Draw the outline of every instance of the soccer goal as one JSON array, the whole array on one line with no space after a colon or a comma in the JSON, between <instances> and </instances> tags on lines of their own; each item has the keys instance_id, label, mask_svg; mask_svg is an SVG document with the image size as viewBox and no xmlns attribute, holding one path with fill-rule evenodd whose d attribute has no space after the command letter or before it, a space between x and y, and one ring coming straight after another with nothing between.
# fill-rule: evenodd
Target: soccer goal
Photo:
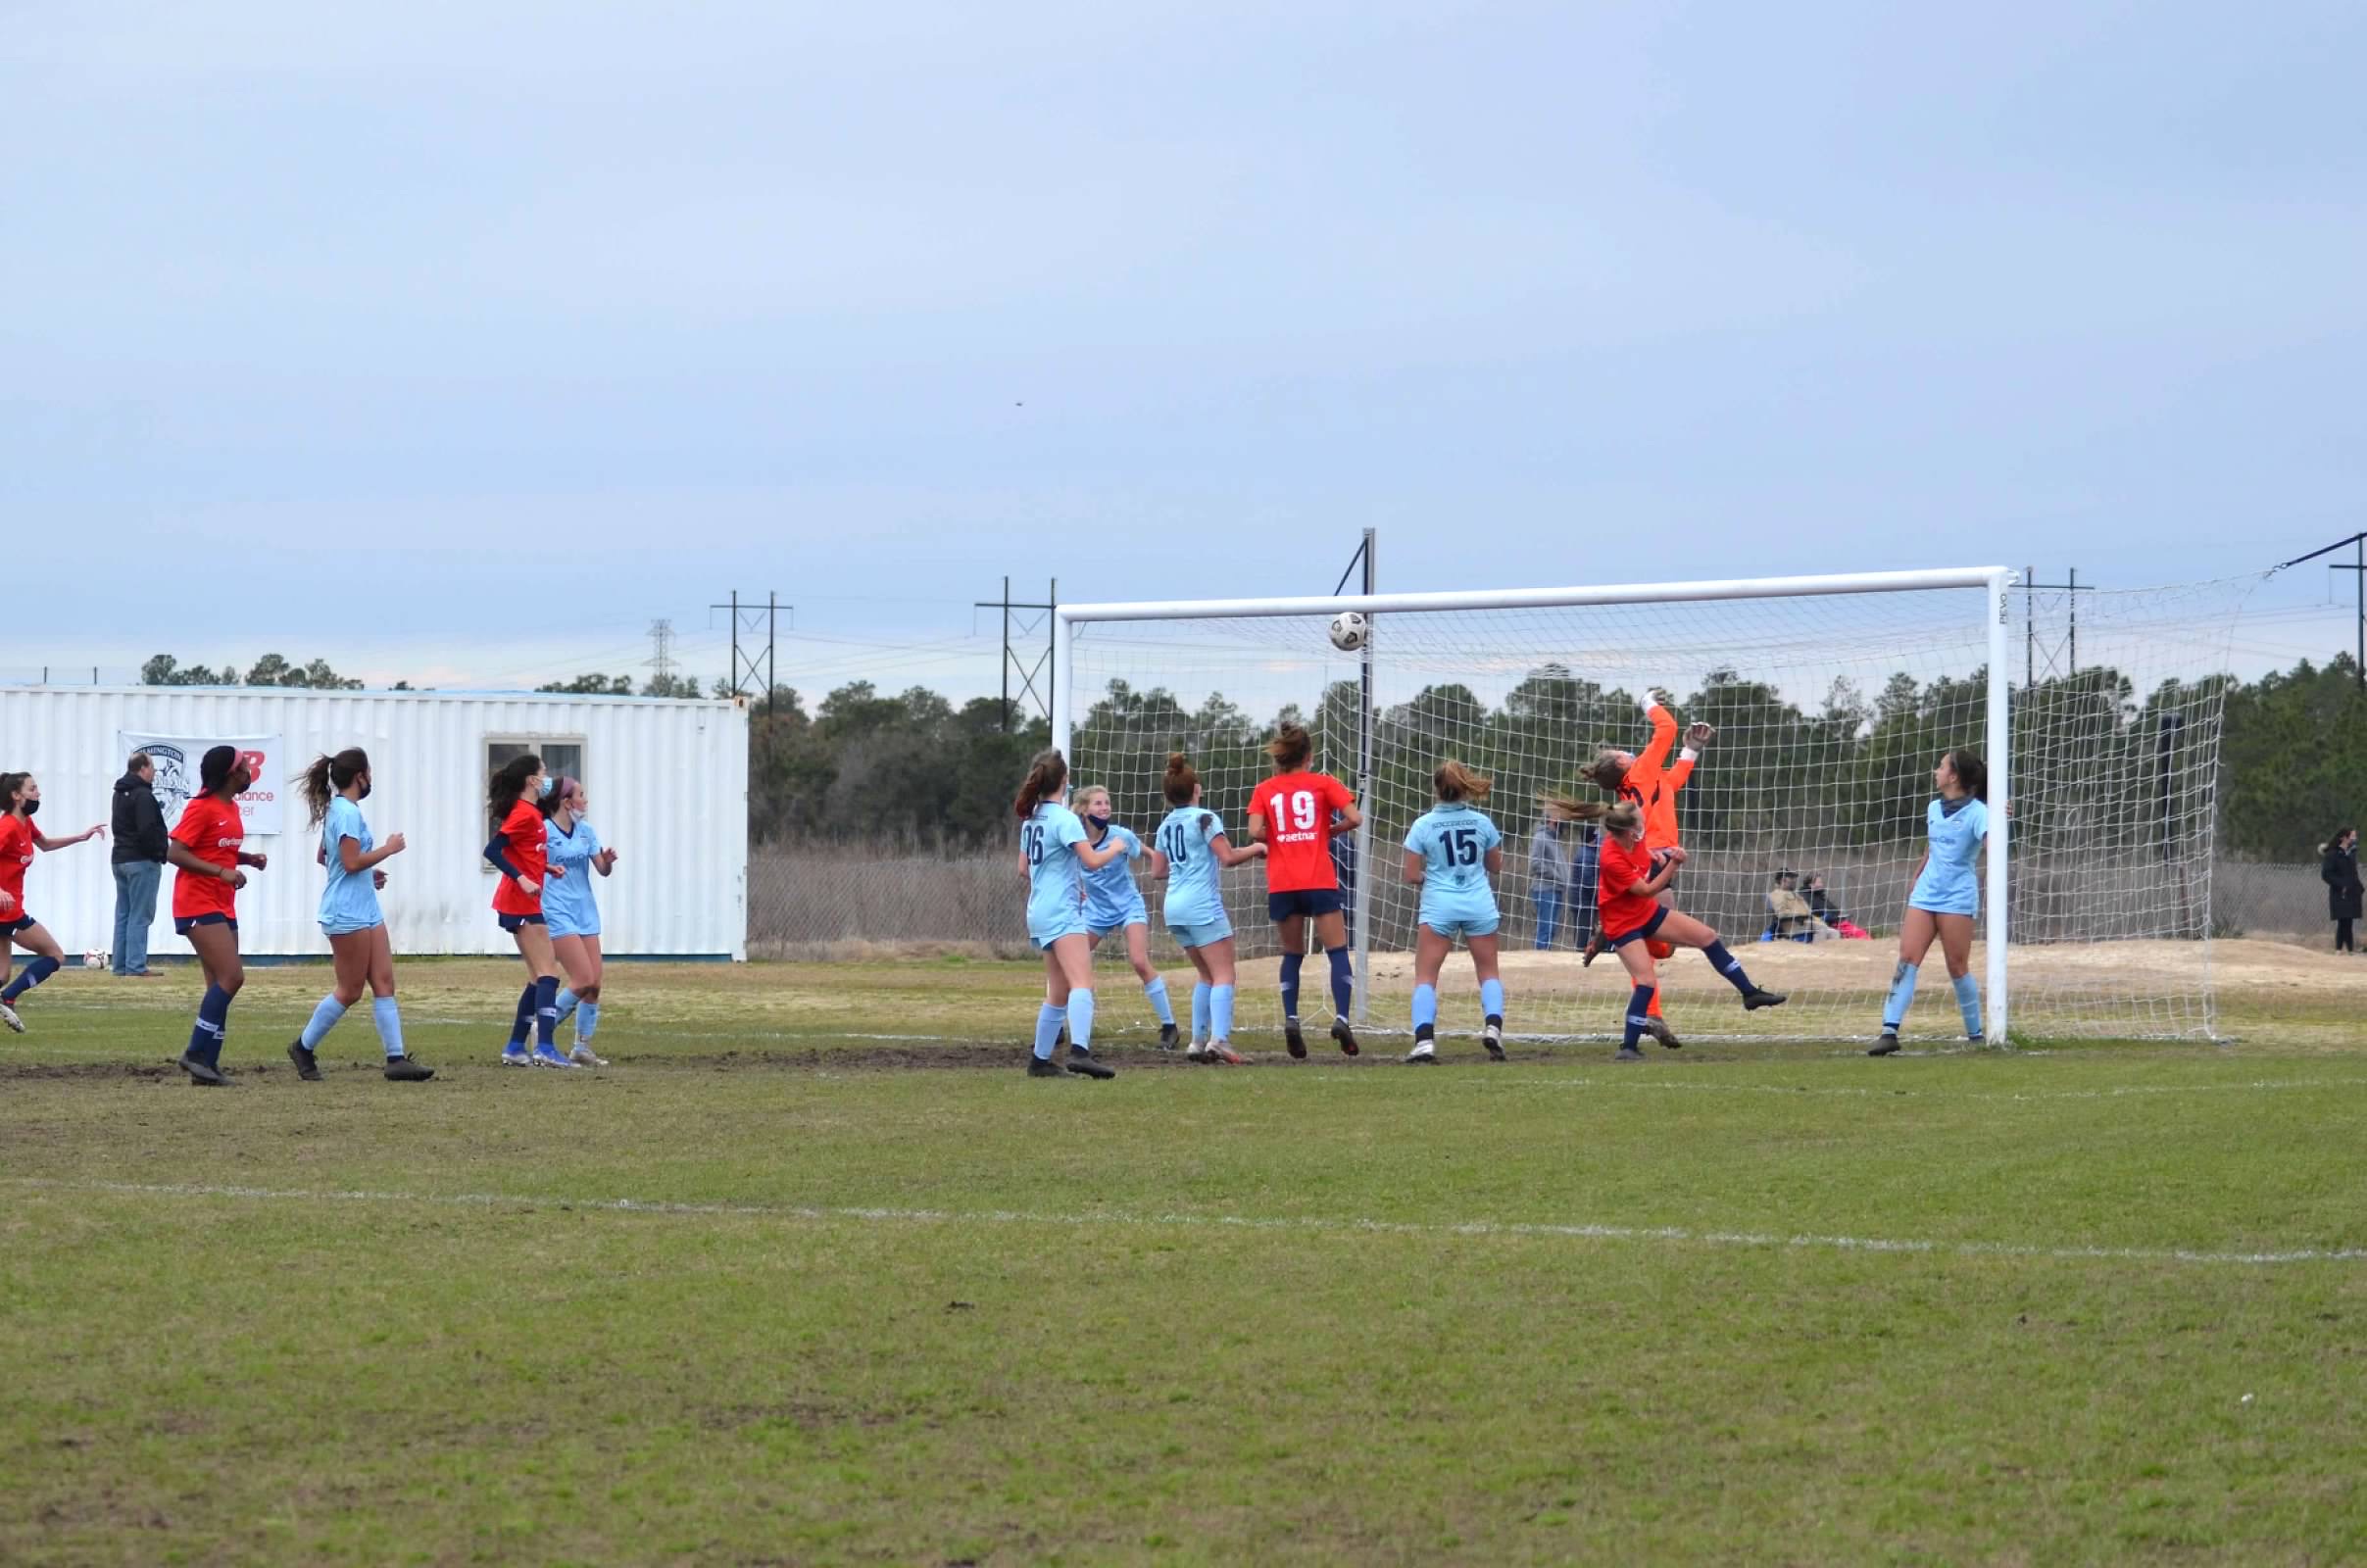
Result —
<instances>
[{"instance_id":1,"label":"soccer goal","mask_svg":"<svg viewBox=\"0 0 2367 1568\"><path fill-rule=\"evenodd\" d=\"M1593 915L1589 831L1548 819L1544 797L1601 797L1577 772L1603 747L1645 751L1647 695L1660 690L1679 724L1714 727L1677 800L1688 861L1673 893L1677 906L1714 925L1759 984L1790 994L1785 1007L1748 1015L1696 953L1661 963L1664 1007L1681 1036L1853 1040L1876 1033L1905 900L1921 858L1934 764L1950 747L1977 751L1990 765L1992 815L1972 973L1983 980L1990 1037L2211 1037L2210 871L2225 664L2241 587L2222 584L2033 600L2008 568L1977 568L1473 592L1061 606L1057 612L1052 730L1079 784L1108 786L1119 820L1145 829L1165 812L1159 779L1169 751L1187 752L1236 842L1276 723L1303 721L1316 739L1316 763L1356 790L1365 826L1334 843L1350 913L1360 1023L1405 1029L1419 891L1402 879L1404 833L1431 804L1433 767L1455 758L1494 780L1486 808L1505 835L1498 892L1509 1033L1547 1040L1614 1036L1628 992L1615 957L1580 965ZM1259 868L1230 872L1226 894L1245 960L1277 954ZM1936 944L1905 1035L1937 1043L1962 1035ZM1441 1036L1476 1033L1480 1021L1468 958L1455 953L1441 981ZM1243 1021L1279 1015L1268 963L1243 972ZM1352 611L1368 618L1360 648L1335 646L1333 619ZM2064 659L2062 619L2076 613L2076 651Z\"/></svg>"}]
</instances>

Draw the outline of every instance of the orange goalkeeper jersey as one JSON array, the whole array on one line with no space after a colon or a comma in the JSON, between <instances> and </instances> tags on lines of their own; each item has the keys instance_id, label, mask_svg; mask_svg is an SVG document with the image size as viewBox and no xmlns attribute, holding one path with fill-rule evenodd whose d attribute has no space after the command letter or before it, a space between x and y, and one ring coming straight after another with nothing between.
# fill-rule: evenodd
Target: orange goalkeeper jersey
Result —
<instances>
[{"instance_id":1,"label":"orange goalkeeper jersey","mask_svg":"<svg viewBox=\"0 0 2367 1568\"><path fill-rule=\"evenodd\" d=\"M1675 797L1690 776L1696 761L1689 750L1672 764L1667 760L1678 734L1677 719L1655 701L1647 701L1646 712L1653 734L1628 770L1617 792L1619 799L1635 804L1644 816L1646 848L1655 851L1675 847L1680 843Z\"/></svg>"}]
</instances>

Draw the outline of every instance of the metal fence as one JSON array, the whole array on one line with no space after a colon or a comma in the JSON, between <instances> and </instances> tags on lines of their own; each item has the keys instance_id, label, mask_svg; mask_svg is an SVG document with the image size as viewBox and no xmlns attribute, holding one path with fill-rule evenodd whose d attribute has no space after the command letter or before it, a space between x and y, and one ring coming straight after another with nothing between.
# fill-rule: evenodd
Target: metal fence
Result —
<instances>
[{"instance_id":1,"label":"metal fence","mask_svg":"<svg viewBox=\"0 0 2367 1568\"><path fill-rule=\"evenodd\" d=\"M749 952L758 957L850 956L874 947L883 953L948 948L1015 957L1026 954L1023 876L1015 852L929 854L882 847L764 847L752 852L749 870ZM2165 935L2165 924L2201 936L2206 905L2200 877L2141 859L2060 875L2017 864L2014 875L2016 931L2023 940L2038 942ZM2206 906L2212 935L2317 939L2327 934L2325 892L2316 865L2223 860L2213 868ZM1698 857L1684 872L1681 905L1733 938L1753 940L1766 925L1766 894L1775 867L1756 858ZM1831 900L1851 919L1880 935L1895 929L1915 866L1896 859L1844 859L1794 867L1825 876ZM1507 946L1533 944L1537 914L1522 846L1513 844L1498 888ZM1272 951L1259 873L1249 869L1229 877L1226 899L1246 955ZM1394 861L1381 867L1393 880L1375 890L1373 946L1381 951L1410 947L1415 910L1409 890L1394 881ZM1157 931L1158 893L1146 892ZM1574 940L1566 914L1560 942Z\"/></svg>"}]
</instances>

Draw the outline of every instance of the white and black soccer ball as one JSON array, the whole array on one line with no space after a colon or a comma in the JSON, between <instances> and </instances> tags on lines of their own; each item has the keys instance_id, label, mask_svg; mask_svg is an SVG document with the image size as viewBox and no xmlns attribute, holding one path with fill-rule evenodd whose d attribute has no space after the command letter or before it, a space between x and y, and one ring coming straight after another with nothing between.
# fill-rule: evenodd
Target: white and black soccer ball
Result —
<instances>
[{"instance_id":1,"label":"white and black soccer ball","mask_svg":"<svg viewBox=\"0 0 2367 1568\"><path fill-rule=\"evenodd\" d=\"M1330 624L1329 637L1334 646L1345 652L1358 652L1365 646L1369 636L1369 621L1364 613L1356 612L1344 612L1334 617Z\"/></svg>"}]
</instances>

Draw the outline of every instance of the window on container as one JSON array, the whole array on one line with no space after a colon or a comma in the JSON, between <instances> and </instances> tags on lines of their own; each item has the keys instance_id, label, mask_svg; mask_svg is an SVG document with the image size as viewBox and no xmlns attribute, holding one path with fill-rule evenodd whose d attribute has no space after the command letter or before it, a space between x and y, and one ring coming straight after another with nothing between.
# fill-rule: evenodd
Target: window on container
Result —
<instances>
[{"instance_id":1,"label":"window on container","mask_svg":"<svg viewBox=\"0 0 2367 1568\"><path fill-rule=\"evenodd\" d=\"M518 757L531 753L541 757L546 771L554 781L563 776L584 780L584 739L580 736L519 736L487 737L484 746L484 764L481 774L480 790L502 766ZM496 869L488 862L480 862L485 874L494 874Z\"/></svg>"}]
</instances>

